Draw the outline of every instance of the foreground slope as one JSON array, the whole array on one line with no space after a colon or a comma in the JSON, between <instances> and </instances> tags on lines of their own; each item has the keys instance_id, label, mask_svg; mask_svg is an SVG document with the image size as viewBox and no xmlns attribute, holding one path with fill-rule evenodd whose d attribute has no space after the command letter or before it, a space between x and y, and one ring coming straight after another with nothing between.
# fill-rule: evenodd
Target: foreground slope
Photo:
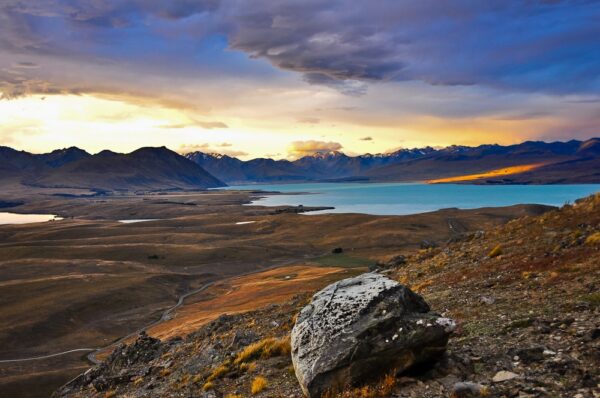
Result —
<instances>
[{"instance_id":1,"label":"foreground slope","mask_svg":"<svg viewBox=\"0 0 600 398\"><path fill-rule=\"evenodd\" d=\"M341 394L346 397L448 397L459 382L468 381L480 392L478 396L521 397L565 396L596 397L600 394L600 317L600 194L536 217L527 216L492 229L454 237L448 244L411 254L399 251L394 260L388 255L380 259L379 271L419 291L432 306L458 322L458 329L450 342L449 353L437 363L401 375L381 374L381 380ZM164 396L301 397L301 392L290 368L288 332L294 323L294 316L307 302L308 296L299 296L291 300L251 312L221 317L185 337L161 342L143 335L134 345L118 348L107 361L56 392L57 397L104 397L109 396L154 397ZM397 255L407 254L401 262Z\"/></svg>"}]
</instances>

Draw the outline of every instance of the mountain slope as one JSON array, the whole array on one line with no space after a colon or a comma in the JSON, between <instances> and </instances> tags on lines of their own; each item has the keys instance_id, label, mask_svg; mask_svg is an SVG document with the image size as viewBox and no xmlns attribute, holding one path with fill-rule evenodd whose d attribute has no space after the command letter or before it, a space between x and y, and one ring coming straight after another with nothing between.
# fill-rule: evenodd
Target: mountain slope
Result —
<instances>
[{"instance_id":1,"label":"mountain slope","mask_svg":"<svg viewBox=\"0 0 600 398\"><path fill-rule=\"evenodd\" d=\"M600 154L600 139L591 139L586 141L551 142L529 141L514 145L484 145L473 147L455 145L439 149L429 147L398 150L392 153L352 156L336 151L312 154L293 161L284 160L256 159L245 161L223 155L194 152L185 156L227 183L240 183L361 180L375 182L398 181L423 181L452 178L452 180L441 182L460 182L460 178L453 177L469 176L468 181L474 183L551 183L600 182L600 174L595 172Z\"/></svg>"},{"instance_id":2,"label":"mountain slope","mask_svg":"<svg viewBox=\"0 0 600 398\"><path fill-rule=\"evenodd\" d=\"M189 159L201 166L220 179L228 183L288 182L310 181L351 178L362 175L373 168L408 160L422 157L435 151L432 147L418 149L404 149L388 154L368 154L352 157L337 151L308 155L294 161L260 158L244 161L224 155L210 153L194 152L184 155Z\"/></svg>"},{"instance_id":3,"label":"mountain slope","mask_svg":"<svg viewBox=\"0 0 600 398\"><path fill-rule=\"evenodd\" d=\"M78 148L74 147L56 150L45 154L34 154L24 151L18 151L9 147L0 147L0 178L15 177L19 177L29 173L39 173L54 168L60 167L69 163L89 157L90 154Z\"/></svg>"},{"instance_id":4,"label":"mountain slope","mask_svg":"<svg viewBox=\"0 0 600 398\"><path fill-rule=\"evenodd\" d=\"M527 172L525 177L519 180L525 182L528 178L530 182L541 183L573 182L572 173L578 168L580 173L578 180L588 182L600 182L600 178L594 175L593 169L587 171L578 165L580 161L598 159L599 152L595 140L591 140L583 142L574 140L568 142L558 142L550 143L530 141L515 145L508 146L492 145L484 145L477 147L450 147L442 149L421 158L369 170L365 175L374 181L416 181L468 175L476 173L483 173L493 170L515 166L540 165L540 167ZM489 181L482 179L475 182L484 183L510 183L511 179L504 179ZM540 170L552 170L545 172L541 173Z\"/></svg>"},{"instance_id":5,"label":"mountain slope","mask_svg":"<svg viewBox=\"0 0 600 398\"><path fill-rule=\"evenodd\" d=\"M285 182L309 180L310 176L290 162L286 160L276 160L265 158L259 158L248 161L243 161L226 155L210 154L199 152L194 152L185 155L185 157L199 165L218 178L228 183L277 182Z\"/></svg>"},{"instance_id":6,"label":"mountain slope","mask_svg":"<svg viewBox=\"0 0 600 398\"><path fill-rule=\"evenodd\" d=\"M47 172L31 181L32 185L43 187L80 188L103 190L158 190L181 189L203 189L224 186L222 182L191 161L164 147L159 148L141 148L129 154L121 154L105 151L93 156L83 158Z\"/></svg>"}]
</instances>

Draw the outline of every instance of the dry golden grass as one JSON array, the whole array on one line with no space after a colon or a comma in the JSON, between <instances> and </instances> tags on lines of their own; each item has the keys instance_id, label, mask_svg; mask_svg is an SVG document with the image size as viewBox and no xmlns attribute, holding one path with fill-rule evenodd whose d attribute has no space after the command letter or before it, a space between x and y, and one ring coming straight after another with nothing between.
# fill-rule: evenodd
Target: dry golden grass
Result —
<instances>
[{"instance_id":1,"label":"dry golden grass","mask_svg":"<svg viewBox=\"0 0 600 398\"><path fill-rule=\"evenodd\" d=\"M135 378L133 382L134 385L137 386L141 385L143 383L144 379L142 376L139 376Z\"/></svg>"},{"instance_id":2,"label":"dry golden grass","mask_svg":"<svg viewBox=\"0 0 600 398\"><path fill-rule=\"evenodd\" d=\"M239 369L244 372L253 372L256 368L256 363L254 362L248 363L244 362L239 365Z\"/></svg>"},{"instance_id":3,"label":"dry golden grass","mask_svg":"<svg viewBox=\"0 0 600 398\"><path fill-rule=\"evenodd\" d=\"M288 266L245 276L232 278L218 283L206 290L207 300L187 303L177 310L177 316L150 329L149 334L162 339L189 334L201 326L217 318L223 313L234 314L252 310L272 304L283 302L298 294L318 290L337 280L356 275L357 271L351 269L308 266ZM295 275L290 279L285 278L290 275Z\"/></svg>"},{"instance_id":4,"label":"dry golden grass","mask_svg":"<svg viewBox=\"0 0 600 398\"><path fill-rule=\"evenodd\" d=\"M108 391L104 394L104 398L112 398L116 396L116 391L114 390L110 390Z\"/></svg>"},{"instance_id":5,"label":"dry golden grass","mask_svg":"<svg viewBox=\"0 0 600 398\"><path fill-rule=\"evenodd\" d=\"M597 232L587 237L585 243L588 245L596 245L600 244L600 232Z\"/></svg>"},{"instance_id":6,"label":"dry golden grass","mask_svg":"<svg viewBox=\"0 0 600 398\"><path fill-rule=\"evenodd\" d=\"M160 376L162 377L166 377L170 375L171 374L171 370L167 368L163 368L159 373Z\"/></svg>"},{"instance_id":7,"label":"dry golden grass","mask_svg":"<svg viewBox=\"0 0 600 398\"><path fill-rule=\"evenodd\" d=\"M275 338L271 337L252 344L248 346L237 355L233 363L237 365L256 359L262 358L264 359L276 356L289 355L291 351L290 335L280 338Z\"/></svg>"},{"instance_id":8,"label":"dry golden grass","mask_svg":"<svg viewBox=\"0 0 600 398\"><path fill-rule=\"evenodd\" d=\"M242 395L236 394L230 394L226 395L226 398L243 398Z\"/></svg>"},{"instance_id":9,"label":"dry golden grass","mask_svg":"<svg viewBox=\"0 0 600 398\"><path fill-rule=\"evenodd\" d=\"M397 381L394 370L383 377L379 382L345 390L341 392L338 392L334 390L326 391L321 398L374 398L378 397L383 398L388 398L396 386Z\"/></svg>"},{"instance_id":10,"label":"dry golden grass","mask_svg":"<svg viewBox=\"0 0 600 398\"><path fill-rule=\"evenodd\" d=\"M502 254L503 252L502 246L499 244L498 244L488 253L488 257L490 258L494 258Z\"/></svg>"},{"instance_id":11,"label":"dry golden grass","mask_svg":"<svg viewBox=\"0 0 600 398\"><path fill-rule=\"evenodd\" d=\"M264 390L267 386L267 381L264 377L260 376L257 376L257 377L253 379L251 386L251 392L254 396Z\"/></svg>"},{"instance_id":12,"label":"dry golden grass","mask_svg":"<svg viewBox=\"0 0 600 398\"><path fill-rule=\"evenodd\" d=\"M229 366L230 364L228 360L220 365L213 369L213 370L209 376L208 375L207 381L210 382L221 377L226 374L231 370Z\"/></svg>"},{"instance_id":13,"label":"dry golden grass","mask_svg":"<svg viewBox=\"0 0 600 398\"><path fill-rule=\"evenodd\" d=\"M209 381L204 384L202 388L205 391L209 391L215 388L213 383Z\"/></svg>"}]
</instances>

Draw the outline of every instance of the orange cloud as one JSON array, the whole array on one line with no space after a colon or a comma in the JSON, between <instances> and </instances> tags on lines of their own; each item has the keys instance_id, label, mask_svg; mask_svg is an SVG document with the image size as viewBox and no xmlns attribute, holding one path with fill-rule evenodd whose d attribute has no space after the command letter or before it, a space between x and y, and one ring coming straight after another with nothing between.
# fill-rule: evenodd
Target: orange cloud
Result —
<instances>
[{"instance_id":1,"label":"orange cloud","mask_svg":"<svg viewBox=\"0 0 600 398\"><path fill-rule=\"evenodd\" d=\"M341 150L343 147L340 143L336 142L329 142L313 140L309 140L305 141L294 141L288 149L288 153L290 157L299 158L304 156L311 155L317 153L322 153Z\"/></svg>"}]
</instances>

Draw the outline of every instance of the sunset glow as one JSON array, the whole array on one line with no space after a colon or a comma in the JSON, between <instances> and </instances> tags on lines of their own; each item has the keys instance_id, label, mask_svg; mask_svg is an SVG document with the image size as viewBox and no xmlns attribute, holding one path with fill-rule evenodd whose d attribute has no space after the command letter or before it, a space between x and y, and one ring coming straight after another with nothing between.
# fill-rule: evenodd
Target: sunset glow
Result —
<instances>
[{"instance_id":1,"label":"sunset glow","mask_svg":"<svg viewBox=\"0 0 600 398\"><path fill-rule=\"evenodd\" d=\"M112 2L69 2L60 0L48 4L31 1L7 1L0 9L0 75L0 144L37 152L75 145L94 153L104 149L127 152L142 146L165 146L180 152L195 150L224 153L247 159L255 157L293 158L299 155L295 147L309 141L314 151L326 151L329 143L348 154L379 153L405 147L490 144L511 144L527 140L585 139L597 135L600 120L599 71L598 25L594 21L600 10L598 4L571 5L561 2L535 3L457 3L451 13L426 2L383 1L367 10L345 6L345 2L312 2L300 9L291 2L280 4L262 1L249 8L248 3L236 1ZM535 29L541 22L555 29Z\"/></svg>"}]
</instances>

